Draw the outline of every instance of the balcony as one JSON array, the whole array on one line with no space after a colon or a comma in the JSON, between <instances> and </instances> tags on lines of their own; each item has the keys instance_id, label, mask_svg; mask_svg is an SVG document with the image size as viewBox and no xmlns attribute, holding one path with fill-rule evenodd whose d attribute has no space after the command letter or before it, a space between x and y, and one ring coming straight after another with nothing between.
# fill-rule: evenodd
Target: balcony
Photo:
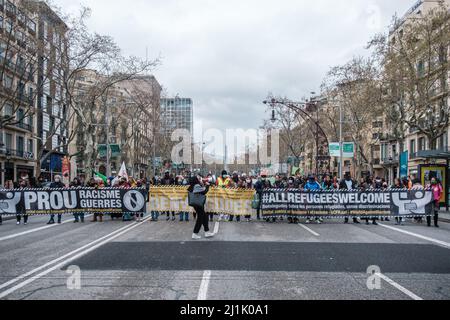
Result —
<instances>
[{"instance_id":1,"label":"balcony","mask_svg":"<svg viewBox=\"0 0 450 320\"><path fill-rule=\"evenodd\" d=\"M14 158L18 158L28 160L34 160L34 153L28 152L21 150L16 150L4 148L0 148L0 156L4 156Z\"/></svg>"},{"instance_id":2,"label":"balcony","mask_svg":"<svg viewBox=\"0 0 450 320\"><path fill-rule=\"evenodd\" d=\"M22 122L18 122L20 123L15 124L15 127L31 132L33 132L33 126L31 124L27 124Z\"/></svg>"},{"instance_id":3,"label":"balcony","mask_svg":"<svg viewBox=\"0 0 450 320\"><path fill-rule=\"evenodd\" d=\"M450 147L446 146L435 150L425 150L419 151L411 155L411 159L413 160L418 159L449 159L450 157Z\"/></svg>"},{"instance_id":4,"label":"balcony","mask_svg":"<svg viewBox=\"0 0 450 320\"><path fill-rule=\"evenodd\" d=\"M381 164L384 165L390 166L391 165L399 165L400 161L400 159L399 154L395 154L395 155L382 159Z\"/></svg>"}]
</instances>

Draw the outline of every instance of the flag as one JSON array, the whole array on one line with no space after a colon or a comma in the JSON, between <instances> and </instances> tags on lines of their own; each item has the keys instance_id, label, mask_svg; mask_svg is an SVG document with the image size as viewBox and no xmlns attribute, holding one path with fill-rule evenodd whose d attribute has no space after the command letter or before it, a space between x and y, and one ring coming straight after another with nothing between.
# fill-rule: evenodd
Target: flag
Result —
<instances>
[{"instance_id":1,"label":"flag","mask_svg":"<svg viewBox=\"0 0 450 320\"><path fill-rule=\"evenodd\" d=\"M102 179L105 184L106 187L107 184L107 180L108 180L106 176L105 176L100 173L94 171L94 175Z\"/></svg>"},{"instance_id":2,"label":"flag","mask_svg":"<svg viewBox=\"0 0 450 320\"><path fill-rule=\"evenodd\" d=\"M129 177L127 173L125 162L123 162L120 170L118 174L118 177L122 178L126 178L128 182L129 178Z\"/></svg>"}]
</instances>

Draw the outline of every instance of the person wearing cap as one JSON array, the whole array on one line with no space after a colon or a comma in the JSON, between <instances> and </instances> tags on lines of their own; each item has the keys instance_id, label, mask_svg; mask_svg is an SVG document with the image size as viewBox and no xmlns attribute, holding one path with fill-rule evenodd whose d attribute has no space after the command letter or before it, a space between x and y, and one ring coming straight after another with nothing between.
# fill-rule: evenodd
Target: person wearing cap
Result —
<instances>
[{"instance_id":1,"label":"person wearing cap","mask_svg":"<svg viewBox=\"0 0 450 320\"><path fill-rule=\"evenodd\" d=\"M55 175L54 180L55 181L51 183L50 186L51 189L60 189L65 188L65 186L62 181L62 179L60 175ZM46 223L50 225L55 223L54 219L56 215L52 214L48 223ZM62 216L61 214L58 214L57 219L58 224L61 224Z\"/></svg>"}]
</instances>

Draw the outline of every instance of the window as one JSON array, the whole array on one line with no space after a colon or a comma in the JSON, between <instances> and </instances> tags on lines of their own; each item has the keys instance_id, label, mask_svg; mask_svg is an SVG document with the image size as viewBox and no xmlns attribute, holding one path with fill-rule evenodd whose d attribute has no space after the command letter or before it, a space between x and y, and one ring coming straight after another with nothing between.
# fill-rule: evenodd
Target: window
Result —
<instances>
[{"instance_id":1,"label":"window","mask_svg":"<svg viewBox=\"0 0 450 320\"><path fill-rule=\"evenodd\" d=\"M411 156L415 154L416 152L416 140L410 140L410 149L409 151Z\"/></svg>"},{"instance_id":2,"label":"window","mask_svg":"<svg viewBox=\"0 0 450 320\"><path fill-rule=\"evenodd\" d=\"M18 21L24 24L26 24L26 17L24 13L20 10L18 10L18 15L17 13Z\"/></svg>"},{"instance_id":3,"label":"window","mask_svg":"<svg viewBox=\"0 0 450 320\"><path fill-rule=\"evenodd\" d=\"M6 58L6 54L7 46L4 42L0 43L0 59L3 60Z\"/></svg>"},{"instance_id":4,"label":"window","mask_svg":"<svg viewBox=\"0 0 450 320\"><path fill-rule=\"evenodd\" d=\"M15 14L16 12L16 6L12 3L9 1L7 1L6 4L6 10L10 12L11 13Z\"/></svg>"},{"instance_id":5,"label":"window","mask_svg":"<svg viewBox=\"0 0 450 320\"><path fill-rule=\"evenodd\" d=\"M5 136L5 145L6 149L10 151L11 149L12 151L12 134L6 133Z\"/></svg>"},{"instance_id":6,"label":"window","mask_svg":"<svg viewBox=\"0 0 450 320\"><path fill-rule=\"evenodd\" d=\"M418 151L424 151L425 149L425 139L426 138L423 137L419 138L418 143Z\"/></svg>"},{"instance_id":7,"label":"window","mask_svg":"<svg viewBox=\"0 0 450 320\"><path fill-rule=\"evenodd\" d=\"M36 24L33 20L29 19L27 23L28 28L32 31L35 32L36 32Z\"/></svg>"},{"instance_id":8,"label":"window","mask_svg":"<svg viewBox=\"0 0 450 320\"><path fill-rule=\"evenodd\" d=\"M28 139L28 151L29 153L33 153L34 155L34 141L32 139Z\"/></svg>"},{"instance_id":9,"label":"window","mask_svg":"<svg viewBox=\"0 0 450 320\"><path fill-rule=\"evenodd\" d=\"M13 78L10 76L5 74L4 77L4 84L3 84L5 88L10 89L12 89L13 83Z\"/></svg>"},{"instance_id":10,"label":"window","mask_svg":"<svg viewBox=\"0 0 450 320\"><path fill-rule=\"evenodd\" d=\"M23 123L24 118L25 114L23 109L18 109L17 114L17 121L19 121L19 123Z\"/></svg>"},{"instance_id":11,"label":"window","mask_svg":"<svg viewBox=\"0 0 450 320\"><path fill-rule=\"evenodd\" d=\"M6 105L5 103L5 108L4 110L5 116L13 116L13 107L12 105L7 103Z\"/></svg>"},{"instance_id":12,"label":"window","mask_svg":"<svg viewBox=\"0 0 450 320\"><path fill-rule=\"evenodd\" d=\"M7 19L5 25L6 30L8 34L14 35L13 26L13 24L11 20L9 19Z\"/></svg>"},{"instance_id":13,"label":"window","mask_svg":"<svg viewBox=\"0 0 450 320\"><path fill-rule=\"evenodd\" d=\"M23 157L24 155L24 137L20 136L18 136L16 137L16 141L17 147L16 145L17 150L17 154L19 157Z\"/></svg>"},{"instance_id":14,"label":"window","mask_svg":"<svg viewBox=\"0 0 450 320\"><path fill-rule=\"evenodd\" d=\"M0 29L3 29L3 16L0 16Z\"/></svg>"}]
</instances>

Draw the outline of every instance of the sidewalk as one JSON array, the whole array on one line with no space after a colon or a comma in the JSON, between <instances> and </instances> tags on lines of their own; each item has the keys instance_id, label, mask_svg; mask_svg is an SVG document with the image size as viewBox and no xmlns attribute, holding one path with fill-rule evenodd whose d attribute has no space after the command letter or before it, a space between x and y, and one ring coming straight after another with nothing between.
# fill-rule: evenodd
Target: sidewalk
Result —
<instances>
[{"instance_id":1,"label":"sidewalk","mask_svg":"<svg viewBox=\"0 0 450 320\"><path fill-rule=\"evenodd\" d=\"M439 220L445 222L450 223L450 211L440 211L439 214Z\"/></svg>"}]
</instances>

